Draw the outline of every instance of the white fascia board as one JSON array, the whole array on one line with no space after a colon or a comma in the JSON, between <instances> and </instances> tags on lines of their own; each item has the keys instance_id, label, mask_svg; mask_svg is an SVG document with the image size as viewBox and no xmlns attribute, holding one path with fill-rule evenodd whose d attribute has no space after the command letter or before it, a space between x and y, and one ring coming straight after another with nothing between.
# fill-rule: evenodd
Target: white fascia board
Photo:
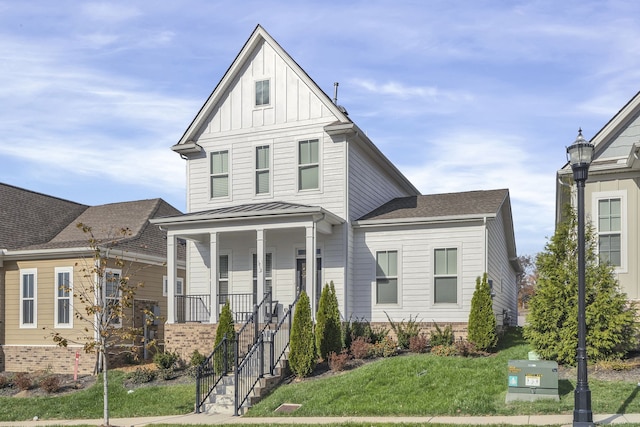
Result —
<instances>
[{"instance_id":1,"label":"white fascia board","mask_svg":"<svg viewBox=\"0 0 640 427\"><path fill-rule=\"evenodd\" d=\"M493 213L491 214L475 215L461 215L441 217L419 218L404 218L388 219L366 220L357 221L353 223L353 228L362 228L386 226L407 225L426 225L431 224L454 223L478 221L481 221L485 219L495 219L497 214Z\"/></svg>"},{"instance_id":2,"label":"white fascia board","mask_svg":"<svg viewBox=\"0 0 640 427\"><path fill-rule=\"evenodd\" d=\"M320 207L310 207L307 209L301 209L294 212L287 210L276 210L260 212L244 212L217 214L204 214L200 215L194 214L187 214L188 218L181 217L165 218L160 218L150 219L150 222L155 225L175 225L188 224L196 222L211 221L234 221L251 219L270 218L292 218L311 215L322 215L318 218L324 219L331 224L339 224L345 222L335 215L326 211Z\"/></svg>"}]
</instances>

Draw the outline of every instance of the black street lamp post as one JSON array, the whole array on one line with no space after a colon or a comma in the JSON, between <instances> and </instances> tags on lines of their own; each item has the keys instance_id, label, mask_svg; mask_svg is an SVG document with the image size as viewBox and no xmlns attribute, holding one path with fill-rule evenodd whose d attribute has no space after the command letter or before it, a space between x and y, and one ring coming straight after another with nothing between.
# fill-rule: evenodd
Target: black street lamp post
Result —
<instances>
[{"instance_id":1,"label":"black street lamp post","mask_svg":"<svg viewBox=\"0 0 640 427\"><path fill-rule=\"evenodd\" d=\"M577 226L578 248L578 341L576 358L577 362L577 382L574 395L575 399L574 404L573 427L579 427L594 426L591 405L591 393L588 386L587 369L586 334L585 303L585 235L584 212L584 189L590 164L593 158L594 146L583 138L581 128L575 142L567 148L567 156L572 169L577 188Z\"/></svg>"}]
</instances>

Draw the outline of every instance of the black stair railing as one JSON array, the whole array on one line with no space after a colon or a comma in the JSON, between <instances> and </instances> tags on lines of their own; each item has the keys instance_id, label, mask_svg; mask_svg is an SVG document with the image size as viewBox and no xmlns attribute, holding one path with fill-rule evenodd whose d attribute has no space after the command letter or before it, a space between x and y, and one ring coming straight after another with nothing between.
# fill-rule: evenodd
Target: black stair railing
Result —
<instances>
[{"instance_id":1,"label":"black stair railing","mask_svg":"<svg viewBox=\"0 0 640 427\"><path fill-rule=\"evenodd\" d=\"M220 343L215 347L213 351L197 369L196 374L196 399L195 412L200 413L205 400L209 397L215 388L226 375L232 370L235 363L232 363L233 347L233 342L225 336Z\"/></svg>"}]
</instances>

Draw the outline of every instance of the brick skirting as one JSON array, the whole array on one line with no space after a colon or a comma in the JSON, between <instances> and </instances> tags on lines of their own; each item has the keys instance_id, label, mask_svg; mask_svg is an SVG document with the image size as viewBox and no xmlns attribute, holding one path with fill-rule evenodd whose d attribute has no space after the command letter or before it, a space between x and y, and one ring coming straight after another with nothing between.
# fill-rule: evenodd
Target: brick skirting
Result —
<instances>
[{"instance_id":1,"label":"brick skirting","mask_svg":"<svg viewBox=\"0 0 640 427\"><path fill-rule=\"evenodd\" d=\"M198 350L200 354L207 356L211 353L214 347L217 324L202 323L194 322L186 322L188 323L164 324L164 345L165 351L177 353L184 361L189 362L192 354L194 350Z\"/></svg>"},{"instance_id":2,"label":"brick skirting","mask_svg":"<svg viewBox=\"0 0 640 427\"><path fill-rule=\"evenodd\" d=\"M51 346L0 346L0 370L8 372L26 372L47 371L58 374L74 374L75 359L76 351L79 353L78 373L82 375L89 374L93 374L95 363L95 355L92 353L86 353L80 348L65 348L53 345Z\"/></svg>"}]
</instances>

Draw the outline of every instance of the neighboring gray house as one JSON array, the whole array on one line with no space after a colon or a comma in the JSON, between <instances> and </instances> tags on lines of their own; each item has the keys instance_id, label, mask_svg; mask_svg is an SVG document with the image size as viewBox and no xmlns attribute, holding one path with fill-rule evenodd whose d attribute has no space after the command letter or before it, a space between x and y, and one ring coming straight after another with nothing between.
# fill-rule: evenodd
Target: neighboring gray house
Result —
<instances>
[{"instance_id":1,"label":"neighboring gray house","mask_svg":"<svg viewBox=\"0 0 640 427\"><path fill-rule=\"evenodd\" d=\"M216 324L222 303L229 300L235 313L245 313L270 290L281 314L303 288L310 295L314 313L322 285L334 282L343 319L364 318L373 322L387 322L385 312L397 320L418 316L426 322L450 323L465 329L476 278L487 272L493 285L494 309L499 325L505 320L515 325L517 305L516 276L519 272L509 194L507 189L423 196L356 125L341 106L336 105L263 28L257 27L177 144L171 148L186 160L187 182L187 214L152 220L167 231L169 282L174 281L175 252L179 239L187 241L186 296L179 298L169 295L168 329L182 337L205 333L207 326ZM187 339L177 338L170 347L184 350ZM177 313L188 313L181 319Z\"/></svg>"}]
</instances>

